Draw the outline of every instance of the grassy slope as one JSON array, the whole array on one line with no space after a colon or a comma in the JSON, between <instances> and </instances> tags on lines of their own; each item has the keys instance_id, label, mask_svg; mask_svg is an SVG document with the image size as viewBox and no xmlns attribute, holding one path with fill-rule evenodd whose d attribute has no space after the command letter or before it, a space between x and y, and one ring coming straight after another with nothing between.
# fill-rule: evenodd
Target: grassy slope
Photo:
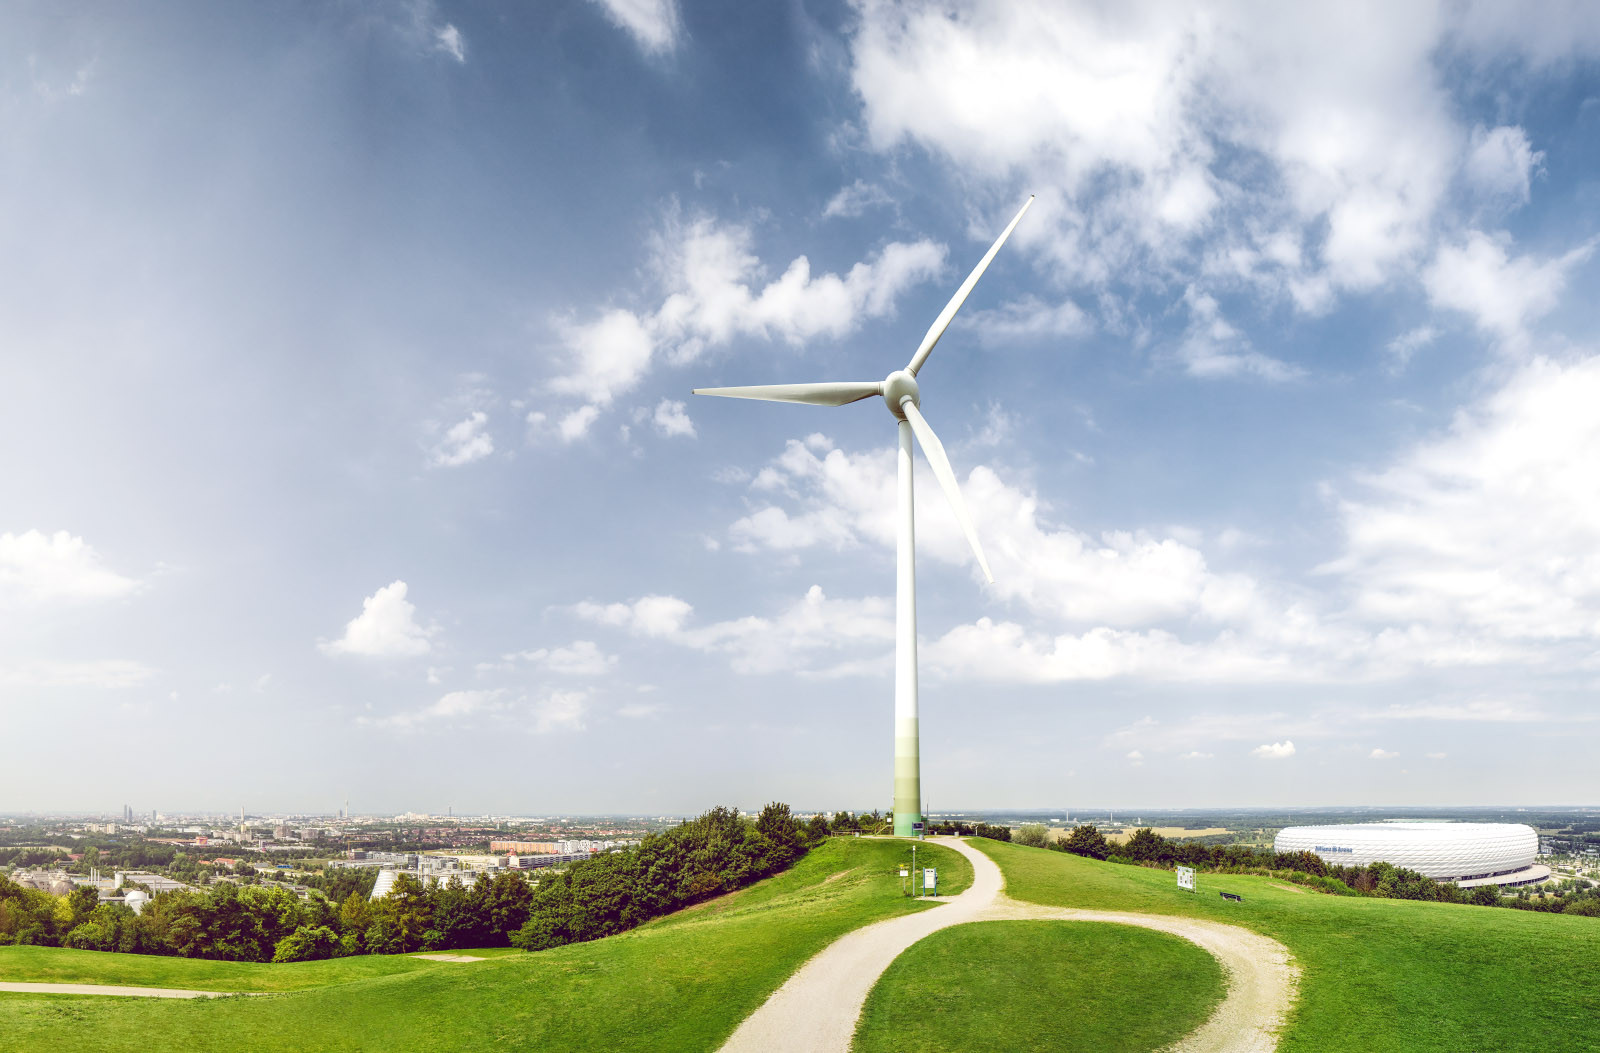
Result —
<instances>
[{"instance_id":1,"label":"grassy slope","mask_svg":"<svg viewBox=\"0 0 1600 1053\"><path fill-rule=\"evenodd\" d=\"M1600 1020L1600 924L1594 919L1422 902L1336 897L1290 889L1269 878L1200 874L1198 895L1176 891L1173 873L1092 861L1056 852L977 841L1003 868L1011 897L1046 904L1189 915L1236 923L1278 939L1292 951L1303 971L1298 1004L1279 1046L1284 1052L1353 1050L1363 1053L1446 1051L1594 1051L1594 1023ZM1219 890L1242 894L1243 904L1220 900Z\"/></svg>"},{"instance_id":2,"label":"grassy slope","mask_svg":"<svg viewBox=\"0 0 1600 1053\"><path fill-rule=\"evenodd\" d=\"M910 910L933 909L901 897L896 865L910 850L892 841L831 839L788 872L747 889L606 940L471 964L421 962L395 975L331 978L331 985L261 998L182 1002L0 995L0 1048L31 1047L54 1041L70 1048L141 1051L249 1046L253 1049L362 1049L411 1044L424 1035L433 1049L470 1048L515 1039L553 1050L702 1050L714 1048L806 959L849 929ZM930 847L930 851L954 892L971 883L971 865L950 849ZM40 977L7 974L7 979L26 980ZM93 958L123 957L70 951Z\"/></svg>"},{"instance_id":3,"label":"grassy slope","mask_svg":"<svg viewBox=\"0 0 1600 1053\"><path fill-rule=\"evenodd\" d=\"M1128 926L1040 921L1009 921L970 924L946 929L913 946L893 963L869 996L853 1047L856 1053L892 1053L910 1048L928 1053L964 1053L979 1049L1063 1053L1140 1053L1165 1046L1202 1024L1225 994L1222 969L1208 953L1178 937Z\"/></svg>"}]
</instances>

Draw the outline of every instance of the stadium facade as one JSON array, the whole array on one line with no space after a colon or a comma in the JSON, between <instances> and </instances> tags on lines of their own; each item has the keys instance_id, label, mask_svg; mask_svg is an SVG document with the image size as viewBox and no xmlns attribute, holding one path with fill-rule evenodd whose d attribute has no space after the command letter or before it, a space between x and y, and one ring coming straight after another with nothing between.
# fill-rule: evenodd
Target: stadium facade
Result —
<instances>
[{"instance_id":1,"label":"stadium facade","mask_svg":"<svg viewBox=\"0 0 1600 1053\"><path fill-rule=\"evenodd\" d=\"M1384 823L1287 827L1277 834L1274 847L1278 853L1310 851L1332 865L1363 866L1380 861L1418 872L1437 881L1468 887L1484 885L1514 886L1532 884L1550 879L1550 868L1535 863L1539 837L1530 826L1514 824L1432 822Z\"/></svg>"}]
</instances>

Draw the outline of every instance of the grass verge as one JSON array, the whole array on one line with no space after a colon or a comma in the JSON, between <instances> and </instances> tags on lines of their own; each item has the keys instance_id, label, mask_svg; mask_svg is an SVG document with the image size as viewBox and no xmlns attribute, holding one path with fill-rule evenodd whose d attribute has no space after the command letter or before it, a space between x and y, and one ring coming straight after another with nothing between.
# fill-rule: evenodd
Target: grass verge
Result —
<instances>
[{"instance_id":1,"label":"grass verge","mask_svg":"<svg viewBox=\"0 0 1600 1053\"><path fill-rule=\"evenodd\" d=\"M1040 1053L1138 1053L1164 1047L1202 1024L1225 994L1224 973L1214 958L1188 941L1163 933L1121 925L1046 921L1001 921L960 925L935 933L898 957L869 995L852 1049L857 1053L893 1053L912 1049L930 1053L962 1053L982 1049Z\"/></svg>"}]
</instances>

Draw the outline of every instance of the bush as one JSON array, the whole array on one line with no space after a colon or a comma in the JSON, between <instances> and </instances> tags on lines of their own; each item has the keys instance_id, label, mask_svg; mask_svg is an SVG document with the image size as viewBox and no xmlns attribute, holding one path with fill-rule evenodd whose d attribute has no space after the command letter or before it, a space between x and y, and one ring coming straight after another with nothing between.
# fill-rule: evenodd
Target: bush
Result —
<instances>
[{"instance_id":1,"label":"bush","mask_svg":"<svg viewBox=\"0 0 1600 1053\"><path fill-rule=\"evenodd\" d=\"M1109 854L1109 845L1102 833L1093 824L1081 824L1073 829L1065 839L1056 843L1056 847L1063 851L1082 856L1098 859L1106 859Z\"/></svg>"}]
</instances>

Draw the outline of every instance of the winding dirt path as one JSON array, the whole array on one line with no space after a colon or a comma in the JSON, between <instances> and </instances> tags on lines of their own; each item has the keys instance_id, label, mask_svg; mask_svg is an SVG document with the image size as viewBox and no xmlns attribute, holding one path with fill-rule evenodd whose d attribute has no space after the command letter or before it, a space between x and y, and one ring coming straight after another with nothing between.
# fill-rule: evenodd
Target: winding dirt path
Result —
<instances>
[{"instance_id":1,"label":"winding dirt path","mask_svg":"<svg viewBox=\"0 0 1600 1053\"><path fill-rule=\"evenodd\" d=\"M1285 947L1273 940L1235 926L1184 917L1050 907L1013 901L1004 895L1002 873L989 857L957 839L934 839L968 857L974 868L974 884L960 895L943 900L939 908L883 921L845 935L808 961L735 1031L723 1048L724 1053L848 1053L867 994L890 963L914 943L943 928L977 921L1038 919L1106 922L1146 927L1188 939L1216 957L1227 975L1227 995L1207 1022L1172 1048L1179 1053L1269 1053L1276 1048L1276 1035L1292 1002L1298 973Z\"/></svg>"},{"instance_id":2,"label":"winding dirt path","mask_svg":"<svg viewBox=\"0 0 1600 1053\"><path fill-rule=\"evenodd\" d=\"M130 986L58 983L0 982L0 992L44 994L94 995L180 999L197 998L228 997L238 992L222 992Z\"/></svg>"}]
</instances>

